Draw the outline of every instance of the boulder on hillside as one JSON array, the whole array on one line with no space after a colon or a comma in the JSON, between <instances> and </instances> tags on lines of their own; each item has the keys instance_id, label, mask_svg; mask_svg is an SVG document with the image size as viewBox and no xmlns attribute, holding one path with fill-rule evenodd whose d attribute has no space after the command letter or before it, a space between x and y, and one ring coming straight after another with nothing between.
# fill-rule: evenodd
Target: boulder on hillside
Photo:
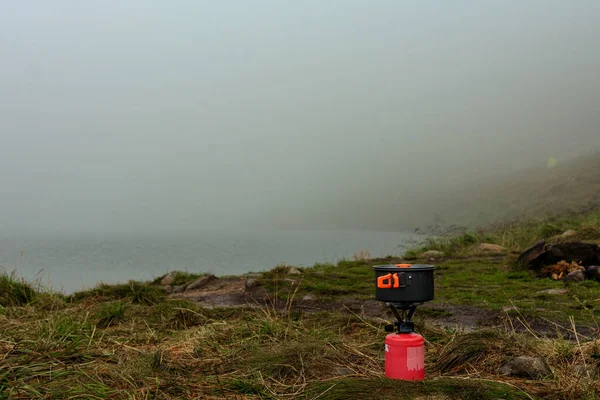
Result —
<instances>
[{"instance_id":1,"label":"boulder on hillside","mask_svg":"<svg viewBox=\"0 0 600 400\"><path fill-rule=\"evenodd\" d=\"M288 271L287 270L287 274L294 275L299 275L303 273L298 269L294 267L290 267Z\"/></svg>"},{"instance_id":2,"label":"boulder on hillside","mask_svg":"<svg viewBox=\"0 0 600 400\"><path fill-rule=\"evenodd\" d=\"M583 266L600 265L600 246L594 243L576 242L569 242L554 244L546 244L545 241L539 241L520 255L518 260L521 264L529 266L536 270L540 270L545 266L557 264L563 261L569 262L576 262Z\"/></svg>"},{"instance_id":3,"label":"boulder on hillside","mask_svg":"<svg viewBox=\"0 0 600 400\"><path fill-rule=\"evenodd\" d=\"M199 278L188 284L185 289L187 291L192 290L196 290L200 289L204 287L211 282L218 279L216 276L212 275L207 275Z\"/></svg>"},{"instance_id":4,"label":"boulder on hillside","mask_svg":"<svg viewBox=\"0 0 600 400\"><path fill-rule=\"evenodd\" d=\"M260 286L260 283L257 278L252 277L245 279L245 289L252 289L258 286Z\"/></svg>"},{"instance_id":5,"label":"boulder on hillside","mask_svg":"<svg viewBox=\"0 0 600 400\"><path fill-rule=\"evenodd\" d=\"M586 274L589 279L593 279L599 282L600 282L600 266L596 265L592 265L587 268L587 270Z\"/></svg>"},{"instance_id":6,"label":"boulder on hillside","mask_svg":"<svg viewBox=\"0 0 600 400\"><path fill-rule=\"evenodd\" d=\"M174 286L172 289L172 293L181 293L185 291L186 289L186 285L184 284L182 285Z\"/></svg>"},{"instance_id":7,"label":"boulder on hillside","mask_svg":"<svg viewBox=\"0 0 600 400\"><path fill-rule=\"evenodd\" d=\"M540 240L527 249L523 252L522 252L517 261L519 263L523 265L529 265L536 259L545 253L545 246L546 244L545 240Z\"/></svg>"},{"instance_id":8,"label":"boulder on hillside","mask_svg":"<svg viewBox=\"0 0 600 400\"><path fill-rule=\"evenodd\" d=\"M541 256L542 260L545 264L552 264L557 263L562 260L578 262L585 266L600 264L600 246L594 243L574 242L546 245L546 250L545 254Z\"/></svg>"},{"instance_id":9,"label":"boulder on hillside","mask_svg":"<svg viewBox=\"0 0 600 400\"><path fill-rule=\"evenodd\" d=\"M174 285L172 284L175 283L177 274L180 272L176 271L172 271L167 274L161 279L160 284L164 286L170 285Z\"/></svg>"},{"instance_id":10,"label":"boulder on hillside","mask_svg":"<svg viewBox=\"0 0 600 400\"><path fill-rule=\"evenodd\" d=\"M568 273L564 279L567 282L581 282L585 280L585 272L581 270L576 270Z\"/></svg>"}]
</instances>

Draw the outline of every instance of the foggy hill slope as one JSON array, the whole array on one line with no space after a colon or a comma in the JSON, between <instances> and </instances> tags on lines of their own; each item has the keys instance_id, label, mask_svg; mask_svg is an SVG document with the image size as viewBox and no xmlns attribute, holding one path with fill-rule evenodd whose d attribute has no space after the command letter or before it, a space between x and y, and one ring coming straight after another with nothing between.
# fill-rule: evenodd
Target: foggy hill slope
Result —
<instances>
[{"instance_id":1,"label":"foggy hill slope","mask_svg":"<svg viewBox=\"0 0 600 400\"><path fill-rule=\"evenodd\" d=\"M554 168L527 169L502 177L490 178L473 183L439 197L425 209L421 208L420 213L434 213L433 223L454 224L462 226L475 226L493 222L521 218L550 217L555 214L580 212L600 206L600 152L589 156L581 157L560 163Z\"/></svg>"},{"instance_id":2,"label":"foggy hill slope","mask_svg":"<svg viewBox=\"0 0 600 400\"><path fill-rule=\"evenodd\" d=\"M451 225L463 227L476 227L502 221L537 217L546 218L558 213L580 212L600 206L600 151L590 155L577 157L561 162L553 168L542 167L526 168L500 175L466 179L459 183L449 181L442 182L435 176L428 177L421 174L413 180L401 178L396 182L388 181L378 186L364 187L348 195L341 195L332 200L325 198L314 198L318 205L311 204L296 213L289 213L275 222L279 228L342 229L366 229L396 231L429 230Z\"/></svg>"}]
</instances>

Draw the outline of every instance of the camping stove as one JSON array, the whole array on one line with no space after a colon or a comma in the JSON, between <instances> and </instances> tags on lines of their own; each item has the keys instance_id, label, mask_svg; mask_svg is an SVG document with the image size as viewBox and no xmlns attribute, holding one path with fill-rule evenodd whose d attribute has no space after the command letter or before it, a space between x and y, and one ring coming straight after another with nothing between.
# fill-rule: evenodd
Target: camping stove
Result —
<instances>
[{"instance_id":1,"label":"camping stove","mask_svg":"<svg viewBox=\"0 0 600 400\"><path fill-rule=\"evenodd\" d=\"M396 318L394 324L386 325L385 330L391 333L386 336L385 347L385 373L388 378L404 380L424 380L424 341L421 335L415 333L412 319L417 306L434 299L434 266L418 264L391 264L374 266L376 286L375 295L377 300L384 302L389 306Z\"/></svg>"}]
</instances>

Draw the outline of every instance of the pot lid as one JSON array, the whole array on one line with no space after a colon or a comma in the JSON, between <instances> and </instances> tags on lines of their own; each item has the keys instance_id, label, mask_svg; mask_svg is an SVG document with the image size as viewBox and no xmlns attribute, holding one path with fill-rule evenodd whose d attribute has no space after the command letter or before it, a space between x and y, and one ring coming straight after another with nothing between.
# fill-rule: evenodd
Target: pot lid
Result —
<instances>
[{"instance_id":1,"label":"pot lid","mask_svg":"<svg viewBox=\"0 0 600 400\"><path fill-rule=\"evenodd\" d=\"M415 271L434 270L435 267L433 265L421 264L387 264L383 265L376 265L372 267L376 271L407 271L405 272L411 271Z\"/></svg>"}]
</instances>

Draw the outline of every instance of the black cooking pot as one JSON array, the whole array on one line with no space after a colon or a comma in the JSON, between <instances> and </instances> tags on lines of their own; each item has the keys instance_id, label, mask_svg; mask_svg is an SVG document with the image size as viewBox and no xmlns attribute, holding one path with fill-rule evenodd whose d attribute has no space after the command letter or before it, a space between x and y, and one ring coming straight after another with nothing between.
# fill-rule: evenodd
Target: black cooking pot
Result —
<instances>
[{"instance_id":1,"label":"black cooking pot","mask_svg":"<svg viewBox=\"0 0 600 400\"><path fill-rule=\"evenodd\" d=\"M412 264L390 264L388 265L377 265L373 267L375 274L375 283L376 287L375 294L377 300L389 303L404 304L415 304L433 300L434 296L434 265Z\"/></svg>"}]
</instances>

